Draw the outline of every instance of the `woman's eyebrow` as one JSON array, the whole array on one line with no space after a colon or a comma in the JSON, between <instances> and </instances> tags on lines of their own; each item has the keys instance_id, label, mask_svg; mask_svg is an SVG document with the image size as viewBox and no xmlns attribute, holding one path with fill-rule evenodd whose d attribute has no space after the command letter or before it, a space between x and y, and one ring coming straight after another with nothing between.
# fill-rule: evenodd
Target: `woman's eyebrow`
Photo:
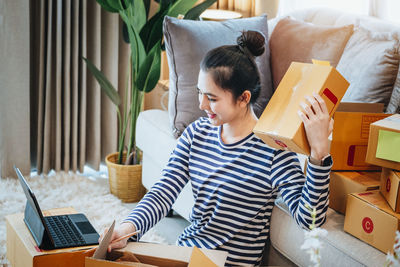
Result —
<instances>
[{"instance_id":1,"label":"woman's eyebrow","mask_svg":"<svg viewBox=\"0 0 400 267\"><path fill-rule=\"evenodd\" d=\"M201 92L206 95L214 97L216 97L218 96L214 94L201 91L199 87L196 87L199 92Z\"/></svg>"}]
</instances>

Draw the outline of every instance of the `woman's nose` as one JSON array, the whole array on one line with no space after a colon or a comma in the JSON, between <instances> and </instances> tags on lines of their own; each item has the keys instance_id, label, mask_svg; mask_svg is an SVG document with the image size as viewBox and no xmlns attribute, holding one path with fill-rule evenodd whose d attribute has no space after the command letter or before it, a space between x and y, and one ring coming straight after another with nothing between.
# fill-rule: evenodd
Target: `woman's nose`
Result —
<instances>
[{"instance_id":1,"label":"woman's nose","mask_svg":"<svg viewBox=\"0 0 400 267\"><path fill-rule=\"evenodd\" d=\"M201 94L199 96L199 108L202 110L206 110L208 106L208 98L205 96L207 95Z\"/></svg>"}]
</instances>

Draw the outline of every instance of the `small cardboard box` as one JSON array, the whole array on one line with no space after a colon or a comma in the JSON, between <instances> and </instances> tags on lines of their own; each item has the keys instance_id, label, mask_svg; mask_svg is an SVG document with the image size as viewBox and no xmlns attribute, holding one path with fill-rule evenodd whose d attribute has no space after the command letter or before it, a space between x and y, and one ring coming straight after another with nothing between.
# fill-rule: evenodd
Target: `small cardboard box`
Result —
<instances>
[{"instance_id":1,"label":"small cardboard box","mask_svg":"<svg viewBox=\"0 0 400 267\"><path fill-rule=\"evenodd\" d=\"M395 232L400 229L399 225L400 221L400 214L395 213L389 206L378 190L359 193L355 193L348 195L345 219L344 224L344 230L349 233L385 253L389 251L393 252L393 247L395 240Z\"/></svg>"},{"instance_id":2,"label":"small cardboard box","mask_svg":"<svg viewBox=\"0 0 400 267\"><path fill-rule=\"evenodd\" d=\"M381 167L369 164L365 162L365 159L367 151L369 131L370 124L376 121L386 118L391 115L382 113L383 108L383 104L377 103L341 103L336 111L334 115L334 126L332 135L331 150L331 155L333 159L333 163L332 170L380 170Z\"/></svg>"},{"instance_id":3,"label":"small cardboard box","mask_svg":"<svg viewBox=\"0 0 400 267\"><path fill-rule=\"evenodd\" d=\"M68 267L72 266L83 267L85 266L85 257L92 256L93 252L89 252L88 249L94 246L79 247L51 250L43 250L39 249L23 220L24 216L24 213L20 213L6 216L6 232L7 238L6 242L7 252L7 258L13 267L29 267L33 266L48 267ZM43 212L45 216L55 215L70 214L77 213L73 208L62 208L45 211Z\"/></svg>"},{"instance_id":4,"label":"small cardboard box","mask_svg":"<svg viewBox=\"0 0 400 267\"><path fill-rule=\"evenodd\" d=\"M345 214L346 206L346 202L348 194L353 193L362 192L366 191L379 189L381 175L380 172L330 172L330 188L329 203L329 207L335 210L340 213Z\"/></svg>"},{"instance_id":5,"label":"small cardboard box","mask_svg":"<svg viewBox=\"0 0 400 267\"><path fill-rule=\"evenodd\" d=\"M380 189L381 193L387 201L389 205L395 212L399 213L400 211L400 172L398 172L385 168L384 167L382 171Z\"/></svg>"},{"instance_id":6,"label":"small cardboard box","mask_svg":"<svg viewBox=\"0 0 400 267\"><path fill-rule=\"evenodd\" d=\"M228 253L225 251L212 250L206 249L199 249L195 247L184 247L169 245L158 244L138 242L130 242L125 248L111 252L107 256L106 260L98 259L91 257L87 257L85 260L85 267L94 267L135 266L143 266L178 267L182 266L201 267L207 267L224 266ZM141 262L134 262L138 260Z\"/></svg>"},{"instance_id":7,"label":"small cardboard box","mask_svg":"<svg viewBox=\"0 0 400 267\"><path fill-rule=\"evenodd\" d=\"M370 130L366 160L368 163L384 167L391 169L400 170L400 155L399 151L400 145L400 114L395 114L391 116L381 120L375 122L370 125Z\"/></svg>"},{"instance_id":8,"label":"small cardboard box","mask_svg":"<svg viewBox=\"0 0 400 267\"><path fill-rule=\"evenodd\" d=\"M303 123L297 112L301 109L300 105L301 101L306 103L305 96L310 96L314 93L320 94L325 101L330 115L332 116L349 85L336 69L330 66L315 64L292 62L286 73L261 116L253 131L260 138L268 145L275 148L289 150L299 153L309 155L310 153L310 148L307 140Z\"/></svg>"}]
</instances>

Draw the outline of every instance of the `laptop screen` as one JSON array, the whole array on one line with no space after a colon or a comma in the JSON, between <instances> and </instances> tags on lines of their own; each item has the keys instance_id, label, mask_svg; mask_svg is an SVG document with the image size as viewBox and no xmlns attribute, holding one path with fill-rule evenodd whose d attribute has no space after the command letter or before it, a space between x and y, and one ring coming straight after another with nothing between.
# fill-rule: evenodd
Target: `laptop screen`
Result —
<instances>
[{"instance_id":1,"label":"laptop screen","mask_svg":"<svg viewBox=\"0 0 400 267\"><path fill-rule=\"evenodd\" d=\"M26 196L27 200L24 217L25 222L30 230L34 238L38 245L42 244L45 230L44 223L43 215L41 211L35 196L19 169L14 166L16 172L21 185Z\"/></svg>"}]
</instances>

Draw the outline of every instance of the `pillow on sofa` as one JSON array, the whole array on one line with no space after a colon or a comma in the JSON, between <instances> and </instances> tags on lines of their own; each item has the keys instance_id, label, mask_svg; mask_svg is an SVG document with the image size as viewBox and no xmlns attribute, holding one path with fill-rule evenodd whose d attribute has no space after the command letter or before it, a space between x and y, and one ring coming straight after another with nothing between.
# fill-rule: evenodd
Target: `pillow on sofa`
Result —
<instances>
[{"instance_id":1,"label":"pillow on sofa","mask_svg":"<svg viewBox=\"0 0 400 267\"><path fill-rule=\"evenodd\" d=\"M202 116L207 116L204 112L199 109L199 103L196 89L200 67L200 62L205 54L210 50L221 45L229 45L236 44L236 40L243 30L258 30L268 37L268 30L267 15L257 17L229 20L221 22L211 21L204 21L182 20L166 16L163 25L165 44L170 73L169 74L170 83L169 96L169 114L174 136L178 137L190 123ZM262 88L259 97L254 106L254 109L257 116L261 114L273 93L272 81L269 63L269 55L268 42L266 42L266 51L262 56L255 58L259 69Z\"/></svg>"},{"instance_id":2,"label":"pillow on sofa","mask_svg":"<svg viewBox=\"0 0 400 267\"><path fill-rule=\"evenodd\" d=\"M389 103L386 110L386 113L400 113L400 68L399 68L395 84L393 88L393 89Z\"/></svg>"},{"instance_id":3,"label":"pillow on sofa","mask_svg":"<svg viewBox=\"0 0 400 267\"><path fill-rule=\"evenodd\" d=\"M337 67L338 71L351 83L342 100L345 102L363 102L384 103L385 107L388 105L393 89L394 84L397 76L399 65L399 40L396 34L389 32L372 32L360 26L355 29L354 33L349 40L345 48L342 56Z\"/></svg>"},{"instance_id":4,"label":"pillow on sofa","mask_svg":"<svg viewBox=\"0 0 400 267\"><path fill-rule=\"evenodd\" d=\"M288 17L280 20L275 27L272 33L269 41L271 56L271 64L274 88L276 89L290 65L292 61L311 63L313 59L329 61L332 66L336 67L348 40L353 32L353 25L348 25L341 27L325 26L315 25L310 23L298 21Z\"/></svg>"}]
</instances>

